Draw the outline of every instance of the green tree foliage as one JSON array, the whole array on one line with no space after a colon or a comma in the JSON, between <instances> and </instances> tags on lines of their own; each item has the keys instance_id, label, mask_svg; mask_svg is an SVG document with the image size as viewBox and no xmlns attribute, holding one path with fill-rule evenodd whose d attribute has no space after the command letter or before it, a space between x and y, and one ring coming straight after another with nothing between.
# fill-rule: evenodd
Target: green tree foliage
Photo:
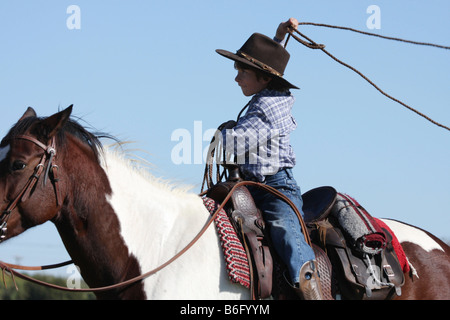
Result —
<instances>
[{"instance_id":1,"label":"green tree foliage","mask_svg":"<svg viewBox=\"0 0 450 320\"><path fill-rule=\"evenodd\" d=\"M4 285L2 276L0 274L0 300L91 300L95 299L95 294L88 292L87 293L81 292L70 292L53 289L40 285L15 277L15 280L18 290L17 290L10 276L5 274L5 283ZM66 286L66 280L65 278L46 275L33 275L34 278L50 283L62 286ZM83 282L82 287L86 288L87 287Z\"/></svg>"}]
</instances>

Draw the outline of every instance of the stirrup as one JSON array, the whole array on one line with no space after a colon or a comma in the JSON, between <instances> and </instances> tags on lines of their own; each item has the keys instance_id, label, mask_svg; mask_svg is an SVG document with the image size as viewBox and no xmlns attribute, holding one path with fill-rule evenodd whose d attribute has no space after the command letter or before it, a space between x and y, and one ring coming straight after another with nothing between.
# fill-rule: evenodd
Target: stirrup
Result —
<instances>
[{"instance_id":1,"label":"stirrup","mask_svg":"<svg viewBox=\"0 0 450 320\"><path fill-rule=\"evenodd\" d=\"M299 287L296 287L295 290L298 295L305 300L323 300L323 296L320 283L320 277L318 271L317 264L315 260L311 260L303 264L300 270Z\"/></svg>"}]
</instances>

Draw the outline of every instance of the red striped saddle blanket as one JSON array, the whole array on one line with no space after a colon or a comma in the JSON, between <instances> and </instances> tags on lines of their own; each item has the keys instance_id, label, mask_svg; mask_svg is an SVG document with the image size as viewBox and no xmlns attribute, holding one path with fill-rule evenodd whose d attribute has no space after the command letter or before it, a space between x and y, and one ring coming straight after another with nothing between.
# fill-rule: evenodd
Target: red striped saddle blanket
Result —
<instances>
[{"instance_id":1,"label":"red striped saddle blanket","mask_svg":"<svg viewBox=\"0 0 450 320\"><path fill-rule=\"evenodd\" d=\"M231 223L225 211L222 208L215 219L215 223L220 240L221 245L223 250L226 263L226 267L229 278L232 282L241 284L245 287L250 288L250 268L246 252ZM212 216L215 213L219 206L213 199L206 197L202 197L205 206Z\"/></svg>"}]
</instances>

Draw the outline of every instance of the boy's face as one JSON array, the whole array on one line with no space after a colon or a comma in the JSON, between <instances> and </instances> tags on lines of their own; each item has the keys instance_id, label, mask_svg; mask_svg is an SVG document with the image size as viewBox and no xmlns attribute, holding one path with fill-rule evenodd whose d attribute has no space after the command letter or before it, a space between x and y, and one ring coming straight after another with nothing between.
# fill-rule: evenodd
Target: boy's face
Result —
<instances>
[{"instance_id":1,"label":"boy's face","mask_svg":"<svg viewBox=\"0 0 450 320\"><path fill-rule=\"evenodd\" d=\"M262 77L258 78L253 70L249 69L245 69L237 68L238 73L235 80L241 88L242 91L245 96L250 96L255 94L266 88L271 79L266 79Z\"/></svg>"}]
</instances>

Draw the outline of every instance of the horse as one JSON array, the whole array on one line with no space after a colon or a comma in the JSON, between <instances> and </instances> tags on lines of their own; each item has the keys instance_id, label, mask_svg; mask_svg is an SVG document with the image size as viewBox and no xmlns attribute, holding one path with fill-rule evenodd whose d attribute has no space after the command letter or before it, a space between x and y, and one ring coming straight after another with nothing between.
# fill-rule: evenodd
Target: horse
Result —
<instances>
[{"instance_id":1,"label":"horse","mask_svg":"<svg viewBox=\"0 0 450 320\"><path fill-rule=\"evenodd\" d=\"M98 135L90 132L71 118L72 106L47 117L38 117L33 108L28 108L23 115L0 142L0 194L1 202L0 231L1 241L5 241L47 221L51 221L55 226L74 264L78 266L85 282L92 288L114 286L110 290L95 292L98 299L250 299L250 289L230 281L226 272L224 257L216 231L211 227L207 228L198 240L176 260L145 279L118 287L114 285L142 275L146 272L162 265L176 255L208 224L210 216L200 196L187 189L157 178L125 156L124 152L103 146ZM440 240L426 231L404 223L391 220L384 220L397 236L410 262L420 277L407 277L399 299L450 299L450 248Z\"/></svg>"}]
</instances>

